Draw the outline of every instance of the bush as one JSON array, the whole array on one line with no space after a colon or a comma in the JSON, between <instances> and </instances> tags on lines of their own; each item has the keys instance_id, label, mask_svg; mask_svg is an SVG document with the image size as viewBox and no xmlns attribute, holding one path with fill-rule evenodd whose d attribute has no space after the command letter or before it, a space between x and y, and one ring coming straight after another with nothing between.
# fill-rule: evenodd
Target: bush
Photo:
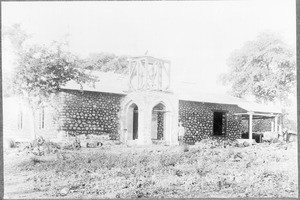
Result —
<instances>
[{"instance_id":1,"label":"bush","mask_svg":"<svg viewBox=\"0 0 300 200\"><path fill-rule=\"evenodd\" d=\"M41 163L43 161L38 158L34 156L35 157L31 157L30 161L31 159L31 161L34 165L38 163Z\"/></svg>"},{"instance_id":2,"label":"bush","mask_svg":"<svg viewBox=\"0 0 300 200\"><path fill-rule=\"evenodd\" d=\"M181 158L177 157L174 153L173 155L171 154L167 155L169 154L162 154L159 161L161 165L166 167L171 166L175 166L179 160Z\"/></svg>"},{"instance_id":3,"label":"bush","mask_svg":"<svg viewBox=\"0 0 300 200\"><path fill-rule=\"evenodd\" d=\"M185 144L183 146L183 150L184 152L188 152L189 150L189 145Z\"/></svg>"},{"instance_id":4,"label":"bush","mask_svg":"<svg viewBox=\"0 0 300 200\"><path fill-rule=\"evenodd\" d=\"M61 149L60 145L56 143L44 140L44 138L42 137L40 137L34 140L28 145L23 149L23 151L27 151L27 154L31 154L37 156L43 156L51 153L55 154L59 149Z\"/></svg>"},{"instance_id":5,"label":"bush","mask_svg":"<svg viewBox=\"0 0 300 200\"><path fill-rule=\"evenodd\" d=\"M5 142L5 147L8 148L13 148L17 147L16 142L12 139L7 139Z\"/></svg>"}]
</instances>

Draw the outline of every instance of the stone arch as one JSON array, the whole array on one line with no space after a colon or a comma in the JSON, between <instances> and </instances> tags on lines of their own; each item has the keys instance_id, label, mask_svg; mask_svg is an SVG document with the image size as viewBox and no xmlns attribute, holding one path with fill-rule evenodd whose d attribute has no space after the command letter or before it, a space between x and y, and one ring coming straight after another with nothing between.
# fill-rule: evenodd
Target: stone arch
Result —
<instances>
[{"instance_id":1,"label":"stone arch","mask_svg":"<svg viewBox=\"0 0 300 200\"><path fill-rule=\"evenodd\" d=\"M120 129L121 127L120 135L121 141L127 144L132 145L136 144L141 145L153 144L151 132L152 126L152 114L153 109L156 105L160 105L164 111L163 128L163 143L168 145L172 145L177 144L178 137L171 133L176 130L178 122L178 100L169 94L158 92L150 92L141 91L130 93L125 97L121 104L120 115ZM138 138L133 137L133 131L131 122L133 122L133 115L135 106L137 106L138 114L138 126ZM160 135L158 139L161 139Z\"/></svg>"},{"instance_id":2,"label":"stone arch","mask_svg":"<svg viewBox=\"0 0 300 200\"><path fill-rule=\"evenodd\" d=\"M172 104L165 100L156 100L158 101L154 101L154 102L150 104L151 111L156 105L160 104L163 105L166 109L166 111L171 112L175 111L174 110Z\"/></svg>"},{"instance_id":3,"label":"stone arch","mask_svg":"<svg viewBox=\"0 0 300 200\"><path fill-rule=\"evenodd\" d=\"M126 140L134 140L138 139L138 113L139 109L137 105L135 103L131 103L128 107L126 111L126 124L125 128L127 129L127 135L125 137Z\"/></svg>"},{"instance_id":4,"label":"stone arch","mask_svg":"<svg viewBox=\"0 0 300 200\"><path fill-rule=\"evenodd\" d=\"M171 104L169 103L165 100L157 100L152 103L149 108L151 109L150 114L151 112L151 137L152 141L157 140L164 140L167 144L171 143L172 127L173 116L175 111L174 110ZM156 113L153 111L157 110ZM157 117L154 116L157 114Z\"/></svg>"},{"instance_id":5,"label":"stone arch","mask_svg":"<svg viewBox=\"0 0 300 200\"><path fill-rule=\"evenodd\" d=\"M165 121L165 117L166 107L164 104L160 103L159 103L153 107L151 112L152 114L151 123L151 139L154 140L164 140L165 136L165 125L166 125Z\"/></svg>"},{"instance_id":6,"label":"stone arch","mask_svg":"<svg viewBox=\"0 0 300 200\"><path fill-rule=\"evenodd\" d=\"M138 133L138 125L139 121L138 118L138 114L140 107L138 103L130 99L125 102L123 102L123 104L121 107L121 128L122 140L125 144L128 140L134 140L138 139L139 134Z\"/></svg>"}]
</instances>

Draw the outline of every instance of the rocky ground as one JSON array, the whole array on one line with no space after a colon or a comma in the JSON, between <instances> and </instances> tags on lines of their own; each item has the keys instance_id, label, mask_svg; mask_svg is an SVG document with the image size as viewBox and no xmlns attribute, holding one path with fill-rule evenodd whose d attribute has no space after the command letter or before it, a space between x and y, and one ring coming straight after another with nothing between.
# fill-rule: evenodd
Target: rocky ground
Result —
<instances>
[{"instance_id":1,"label":"rocky ground","mask_svg":"<svg viewBox=\"0 0 300 200\"><path fill-rule=\"evenodd\" d=\"M216 144L209 141L203 141L197 145L191 146L177 146L171 147L159 145L153 146L135 147L113 144L107 144L93 148L79 148L75 149L65 148L57 148L54 144L47 148L43 147L40 151L45 151L45 154L37 155L28 151L27 144L19 144L16 148L4 149L4 192L5 198L100 198L181 198L228 197L232 198L249 197L298 197L298 183L297 148L296 143L266 143L243 147L237 147L229 143Z\"/></svg>"}]
</instances>

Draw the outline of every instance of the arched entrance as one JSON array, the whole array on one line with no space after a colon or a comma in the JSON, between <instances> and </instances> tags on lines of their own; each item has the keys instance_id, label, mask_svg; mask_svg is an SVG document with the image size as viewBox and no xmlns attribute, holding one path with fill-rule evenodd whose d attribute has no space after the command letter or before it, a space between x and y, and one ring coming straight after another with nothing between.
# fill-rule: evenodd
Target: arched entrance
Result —
<instances>
[{"instance_id":1,"label":"arched entrance","mask_svg":"<svg viewBox=\"0 0 300 200\"><path fill-rule=\"evenodd\" d=\"M166 108L164 104L160 103L153 107L152 112L151 130L151 138L153 141L158 140L164 140L165 138L165 129L166 129L165 125L166 125L165 121L166 117L165 118Z\"/></svg>"},{"instance_id":2,"label":"arched entrance","mask_svg":"<svg viewBox=\"0 0 300 200\"><path fill-rule=\"evenodd\" d=\"M174 145L178 144L178 137L176 136L176 132L178 124L178 99L174 98L173 94L157 92L158 91L136 91L128 94L121 104L120 117L120 127L121 133L120 140L125 143L131 145L142 145L159 144Z\"/></svg>"},{"instance_id":3,"label":"arched entrance","mask_svg":"<svg viewBox=\"0 0 300 200\"><path fill-rule=\"evenodd\" d=\"M127 112L127 138L125 139L130 140L134 140L138 139L138 106L134 103L130 105Z\"/></svg>"}]
</instances>

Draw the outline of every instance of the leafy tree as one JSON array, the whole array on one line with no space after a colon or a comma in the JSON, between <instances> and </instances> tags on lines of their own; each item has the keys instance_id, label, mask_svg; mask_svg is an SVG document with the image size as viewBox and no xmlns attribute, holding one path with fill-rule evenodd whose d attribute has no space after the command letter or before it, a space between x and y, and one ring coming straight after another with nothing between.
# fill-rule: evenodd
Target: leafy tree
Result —
<instances>
[{"instance_id":1,"label":"leafy tree","mask_svg":"<svg viewBox=\"0 0 300 200\"><path fill-rule=\"evenodd\" d=\"M96 54L91 54L85 59L84 60L83 65L85 69L102 71L106 72L108 71L112 71L116 73L126 73L128 64L127 61L128 57L126 56L117 56L114 54L102 53L98 53Z\"/></svg>"},{"instance_id":2,"label":"leafy tree","mask_svg":"<svg viewBox=\"0 0 300 200\"><path fill-rule=\"evenodd\" d=\"M230 70L228 74L223 74L221 77L224 83L231 86L231 94L238 97L242 97L248 95L253 95L258 102L274 102L278 101L282 103L286 100L289 95L295 92L296 75L295 52L279 38L272 34L268 33L262 33L255 39L257 40L247 42L242 48L233 52L228 60L228 63Z\"/></svg>"},{"instance_id":3,"label":"leafy tree","mask_svg":"<svg viewBox=\"0 0 300 200\"><path fill-rule=\"evenodd\" d=\"M96 78L86 74L80 66L81 62L77 57L68 51L64 50L65 44L54 42L50 46L40 45L26 45L26 39L28 38L25 32L19 28L21 27L16 25L11 28L6 28L4 32L3 38L10 40L14 50L15 56L15 67L10 80L7 80L7 86L13 95L18 95L27 101L31 107L34 119L36 111L42 106L44 102L51 102L51 100L60 89L63 86L70 80L75 80L78 84L89 83L96 81Z\"/></svg>"}]
</instances>

